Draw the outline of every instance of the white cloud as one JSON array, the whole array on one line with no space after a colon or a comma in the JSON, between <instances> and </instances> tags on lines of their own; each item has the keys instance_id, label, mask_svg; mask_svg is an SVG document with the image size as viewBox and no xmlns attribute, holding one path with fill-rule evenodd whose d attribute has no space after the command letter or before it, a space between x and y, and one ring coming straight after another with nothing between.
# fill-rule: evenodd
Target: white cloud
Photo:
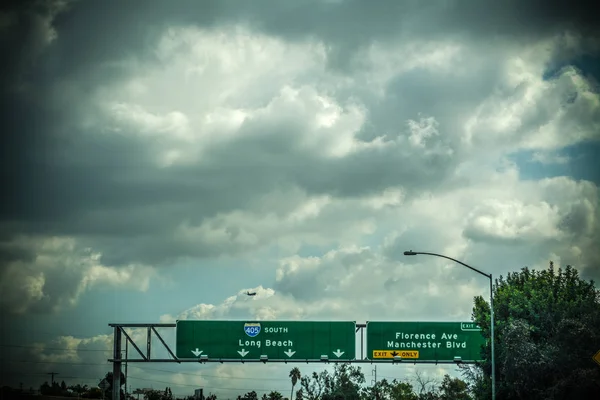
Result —
<instances>
[{"instance_id":1,"label":"white cloud","mask_svg":"<svg viewBox=\"0 0 600 400\"><path fill-rule=\"evenodd\" d=\"M538 151L533 153L532 157L532 161L538 162L544 164L567 164L571 160L570 157L556 154L552 153Z\"/></svg>"},{"instance_id":2,"label":"white cloud","mask_svg":"<svg viewBox=\"0 0 600 400\"><path fill-rule=\"evenodd\" d=\"M600 99L591 82L583 77L580 71L572 67L564 67L555 78L544 80L543 74L553 47L558 39L553 39L544 45L533 46L522 53L508 58L505 62L506 75L495 91L478 105L472 116L465 121L465 133L463 141L478 150L496 147L505 151L509 149L555 150L590 139L598 138L598 124L600 120Z\"/></svg>"},{"instance_id":3,"label":"white cloud","mask_svg":"<svg viewBox=\"0 0 600 400\"><path fill-rule=\"evenodd\" d=\"M544 201L537 204L525 204L515 201L503 203L498 201L488 200L474 210L468 217L467 234L472 237L478 236L493 239L507 240L530 241L538 239L542 240L551 238L560 239L561 233L557 228L559 220L558 210Z\"/></svg>"},{"instance_id":4,"label":"white cloud","mask_svg":"<svg viewBox=\"0 0 600 400\"><path fill-rule=\"evenodd\" d=\"M0 303L3 309L19 314L34 311L45 313L61 310L74 306L82 294L95 286L106 285L144 291L148 289L150 279L154 274L153 270L147 266L134 264L118 268L102 265L101 254L90 249L80 247L74 238L64 237L32 237L22 236L2 244L3 252L19 255L3 265L0 287L3 294Z\"/></svg>"}]
</instances>

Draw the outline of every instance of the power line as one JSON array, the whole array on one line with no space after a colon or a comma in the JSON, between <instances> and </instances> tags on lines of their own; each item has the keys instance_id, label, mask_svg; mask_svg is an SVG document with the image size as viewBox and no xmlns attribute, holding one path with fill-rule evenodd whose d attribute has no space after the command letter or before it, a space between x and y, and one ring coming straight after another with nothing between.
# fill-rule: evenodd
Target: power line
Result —
<instances>
[{"instance_id":1,"label":"power line","mask_svg":"<svg viewBox=\"0 0 600 400\"><path fill-rule=\"evenodd\" d=\"M285 381L289 381L289 379L283 378L259 378L237 377L224 377L216 375L211 375L203 373L196 373L182 372L167 370L157 369L151 368L141 367L137 365L131 365L131 366L142 370L149 371L154 371L168 373L178 374L190 376L201 377L199 378L205 377L209 377L219 379L228 379L251 380L262 380Z\"/></svg>"},{"instance_id":2,"label":"power line","mask_svg":"<svg viewBox=\"0 0 600 400\"><path fill-rule=\"evenodd\" d=\"M267 393L273 390L279 391L283 393L283 391L287 390L287 386L284 388L258 389L254 388L236 388L226 387L212 386L208 386L204 389L216 390L247 391L254 391L262 393ZM128 378L144 381L150 382L161 383L168 385L170 387L187 387L196 388L199 386L196 384L186 384L178 383L170 381L147 378L135 377L131 376ZM99 378L95 377L86 377L78 376L64 375L63 378L66 379L77 379L85 381L92 381L97 382ZM42 373L36 374L21 374L24 375L30 375L41 376L46 375ZM264 379L256 378L255 381L261 381ZM187 396L190 394L186 394L182 396ZM58 375L56 372L53 374ZM46 374L52 374L51 372Z\"/></svg>"},{"instance_id":3,"label":"power line","mask_svg":"<svg viewBox=\"0 0 600 400\"><path fill-rule=\"evenodd\" d=\"M6 360L9 362L25 363L40 364L47 364L68 365L79 365L98 366L110 364L107 360L106 364L102 363L81 363L71 362L49 361L43 361L21 360Z\"/></svg>"},{"instance_id":4,"label":"power line","mask_svg":"<svg viewBox=\"0 0 600 400\"><path fill-rule=\"evenodd\" d=\"M177 374L199 377L207 377L219 379L237 379L242 380L265 381L269 380L278 381L287 381L290 379L280 378L261 378L239 377L223 377L216 375L212 375L203 373L181 372L170 370L158 369L145 367L141 367L137 365L130 365L133 367L143 370ZM107 361L106 363L83 363L73 362L51 361L16 360L9 360L9 362L13 362L37 364L54 364L61 365L84 366L101 366L110 365L111 363Z\"/></svg>"},{"instance_id":5,"label":"power line","mask_svg":"<svg viewBox=\"0 0 600 400\"><path fill-rule=\"evenodd\" d=\"M89 349L67 348L51 347L27 345L0 344L0 347L23 348L40 349L45 350L68 351L73 351L80 352L78 351L87 352L107 352L111 354L112 350L102 349Z\"/></svg>"},{"instance_id":6,"label":"power line","mask_svg":"<svg viewBox=\"0 0 600 400\"><path fill-rule=\"evenodd\" d=\"M228 390L253 391L260 392L269 392L272 390L283 391L288 389L287 386L285 388L281 388L267 389L259 390L252 388L228 388L222 387L210 386L205 389L210 389L215 390L213 389ZM133 376L129 378L140 380L154 382L164 383L172 386L179 387L192 387L197 388L198 385L188 384L180 384L172 382L153 379L147 378L133 377ZM259 380L260 378L255 379Z\"/></svg>"}]
</instances>

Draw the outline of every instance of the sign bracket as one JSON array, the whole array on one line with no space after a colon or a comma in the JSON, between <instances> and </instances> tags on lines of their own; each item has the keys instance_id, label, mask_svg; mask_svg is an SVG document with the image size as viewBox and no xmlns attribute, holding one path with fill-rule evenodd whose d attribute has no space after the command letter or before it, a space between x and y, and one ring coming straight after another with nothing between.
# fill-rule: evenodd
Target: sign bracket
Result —
<instances>
[{"instance_id":1,"label":"sign bracket","mask_svg":"<svg viewBox=\"0 0 600 400\"><path fill-rule=\"evenodd\" d=\"M116 329L120 330L126 338L127 340L134 348L145 361L148 361L149 358L141 352L140 348L139 348L127 333L125 329L122 327L116 327Z\"/></svg>"}]
</instances>

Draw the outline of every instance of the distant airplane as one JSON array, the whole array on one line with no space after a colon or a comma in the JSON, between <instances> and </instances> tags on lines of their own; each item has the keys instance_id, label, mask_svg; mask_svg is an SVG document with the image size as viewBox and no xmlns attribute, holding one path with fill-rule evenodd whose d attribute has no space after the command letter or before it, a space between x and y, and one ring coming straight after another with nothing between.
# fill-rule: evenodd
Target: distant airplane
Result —
<instances>
[{"instance_id":1,"label":"distant airplane","mask_svg":"<svg viewBox=\"0 0 600 400\"><path fill-rule=\"evenodd\" d=\"M256 292L251 292L247 291L246 294L249 296L255 296L256 294Z\"/></svg>"}]
</instances>

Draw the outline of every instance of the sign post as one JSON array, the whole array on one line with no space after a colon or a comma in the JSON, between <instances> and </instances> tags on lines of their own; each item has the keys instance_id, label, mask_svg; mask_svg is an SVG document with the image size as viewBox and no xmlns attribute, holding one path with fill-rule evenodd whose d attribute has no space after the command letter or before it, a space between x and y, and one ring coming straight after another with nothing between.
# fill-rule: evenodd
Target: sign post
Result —
<instances>
[{"instance_id":1,"label":"sign post","mask_svg":"<svg viewBox=\"0 0 600 400\"><path fill-rule=\"evenodd\" d=\"M371 360L380 359L393 359L397 357L407 360L414 360L435 362L446 361L456 361L469 362L482 361L481 348L486 342L481 333L481 328L472 322L376 322L368 321L367 326L367 358Z\"/></svg>"},{"instance_id":2,"label":"sign post","mask_svg":"<svg viewBox=\"0 0 600 400\"><path fill-rule=\"evenodd\" d=\"M104 400L106 391L110 388L110 384L104 377L97 386L102 390L102 397Z\"/></svg>"},{"instance_id":3,"label":"sign post","mask_svg":"<svg viewBox=\"0 0 600 400\"><path fill-rule=\"evenodd\" d=\"M326 322L316 321L226 321L180 320L176 322L176 356L183 359L188 358L255 360L324 360L355 360L355 321Z\"/></svg>"}]
</instances>

